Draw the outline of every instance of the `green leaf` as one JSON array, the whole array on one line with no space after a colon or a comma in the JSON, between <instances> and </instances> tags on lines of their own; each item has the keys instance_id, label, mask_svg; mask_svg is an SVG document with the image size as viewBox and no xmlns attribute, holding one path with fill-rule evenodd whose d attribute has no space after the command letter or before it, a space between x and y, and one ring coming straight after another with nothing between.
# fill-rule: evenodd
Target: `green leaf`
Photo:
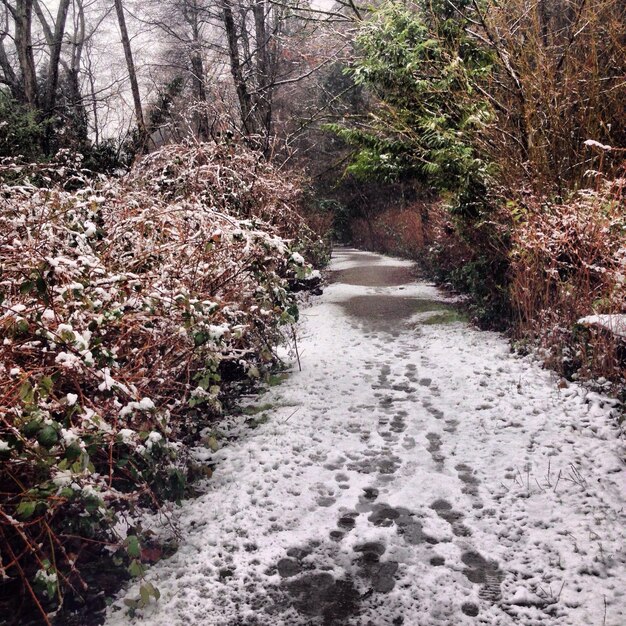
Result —
<instances>
[{"instance_id":1,"label":"green leaf","mask_svg":"<svg viewBox=\"0 0 626 626\"><path fill-rule=\"evenodd\" d=\"M156 600L159 600L161 596L159 589L150 583L150 585L152 588L153 592L153 596L154 596Z\"/></svg>"},{"instance_id":2,"label":"green leaf","mask_svg":"<svg viewBox=\"0 0 626 626\"><path fill-rule=\"evenodd\" d=\"M139 578L144 575L145 569L142 565L138 559L134 559L128 567L128 571L131 576L135 578Z\"/></svg>"},{"instance_id":3,"label":"green leaf","mask_svg":"<svg viewBox=\"0 0 626 626\"><path fill-rule=\"evenodd\" d=\"M65 487L60 490L60 491L58 495L61 497L69 499L73 498L76 492L72 489L69 487Z\"/></svg>"},{"instance_id":4,"label":"green leaf","mask_svg":"<svg viewBox=\"0 0 626 626\"><path fill-rule=\"evenodd\" d=\"M88 498L85 502L85 509L88 513L92 514L98 511L99 508L103 506L103 502L97 497L93 496Z\"/></svg>"},{"instance_id":5,"label":"green leaf","mask_svg":"<svg viewBox=\"0 0 626 626\"><path fill-rule=\"evenodd\" d=\"M149 603L151 595L151 593L147 586L148 585L141 585L139 590L141 601L143 605L143 606L147 606Z\"/></svg>"},{"instance_id":6,"label":"green leaf","mask_svg":"<svg viewBox=\"0 0 626 626\"><path fill-rule=\"evenodd\" d=\"M202 332L198 332L193 335L194 339L195 346L198 347L202 345L208 341L209 337L208 335Z\"/></svg>"},{"instance_id":7,"label":"green leaf","mask_svg":"<svg viewBox=\"0 0 626 626\"><path fill-rule=\"evenodd\" d=\"M157 601L160 597L160 592L152 583L148 582L140 586L140 595L141 601L144 607L148 605L151 597L155 598Z\"/></svg>"},{"instance_id":8,"label":"green leaf","mask_svg":"<svg viewBox=\"0 0 626 626\"><path fill-rule=\"evenodd\" d=\"M37 440L41 445L47 449L49 449L57 443L59 439L58 434L55 428L51 425L45 425L39 432L37 436Z\"/></svg>"},{"instance_id":9,"label":"green leaf","mask_svg":"<svg viewBox=\"0 0 626 626\"><path fill-rule=\"evenodd\" d=\"M44 376L39 382L39 392L42 398L47 398L52 390L54 384L52 378L48 376Z\"/></svg>"},{"instance_id":10,"label":"green leaf","mask_svg":"<svg viewBox=\"0 0 626 626\"><path fill-rule=\"evenodd\" d=\"M76 442L71 443L66 449L65 454L65 460L70 464L74 462L81 457L82 451L81 446Z\"/></svg>"},{"instance_id":11,"label":"green leaf","mask_svg":"<svg viewBox=\"0 0 626 626\"><path fill-rule=\"evenodd\" d=\"M31 517L34 513L37 506L37 501L22 501L19 505L17 509L16 513L19 517L23 519L27 519Z\"/></svg>"},{"instance_id":12,"label":"green leaf","mask_svg":"<svg viewBox=\"0 0 626 626\"><path fill-rule=\"evenodd\" d=\"M27 379L21 386L19 392L19 397L25 404L29 404L33 402L34 396L34 391L32 386Z\"/></svg>"},{"instance_id":13,"label":"green leaf","mask_svg":"<svg viewBox=\"0 0 626 626\"><path fill-rule=\"evenodd\" d=\"M40 296L46 296L47 294L47 285L43 277L39 276L37 279L35 284L36 286L37 291Z\"/></svg>"},{"instance_id":14,"label":"green leaf","mask_svg":"<svg viewBox=\"0 0 626 626\"><path fill-rule=\"evenodd\" d=\"M24 295L29 293L34 289L35 285L33 281L31 280L25 280L20 286L20 293Z\"/></svg>"},{"instance_id":15,"label":"green leaf","mask_svg":"<svg viewBox=\"0 0 626 626\"><path fill-rule=\"evenodd\" d=\"M42 423L40 419L33 419L28 422L24 427L22 431L25 436L30 437L35 436L39 431L41 429Z\"/></svg>"},{"instance_id":16,"label":"green leaf","mask_svg":"<svg viewBox=\"0 0 626 626\"><path fill-rule=\"evenodd\" d=\"M140 557L141 551L139 540L137 536L133 535L129 535L127 538L127 552L130 557L135 559Z\"/></svg>"}]
</instances>

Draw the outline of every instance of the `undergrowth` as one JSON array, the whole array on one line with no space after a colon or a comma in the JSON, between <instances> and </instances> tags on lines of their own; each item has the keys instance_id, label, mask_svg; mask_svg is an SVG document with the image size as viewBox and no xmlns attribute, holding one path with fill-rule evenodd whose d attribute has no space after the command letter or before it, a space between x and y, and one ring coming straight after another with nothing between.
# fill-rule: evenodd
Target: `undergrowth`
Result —
<instances>
[{"instance_id":1,"label":"undergrowth","mask_svg":"<svg viewBox=\"0 0 626 626\"><path fill-rule=\"evenodd\" d=\"M0 378L0 608L25 624L33 606L41 623L51 623L64 609L100 598L92 576L94 559L110 559L130 576L141 577L148 557L136 521L137 510L184 497L189 469L186 446L206 423L220 414L223 401L236 387L262 378L275 361L273 347L282 339L281 328L298 320L298 307L291 288L314 275L303 255L319 260L326 253L318 237L303 225L295 210L301 192L242 146L197 144L170 146L147 157L123 178L90 178L76 159L46 166L3 162L0 195L0 333ZM159 595L156 588L144 584L138 603Z\"/></svg>"},{"instance_id":2,"label":"undergrowth","mask_svg":"<svg viewBox=\"0 0 626 626\"><path fill-rule=\"evenodd\" d=\"M626 357L623 340L599 327L588 329L578 323L580 319L593 314L626 314L626 214L625 179L616 179L609 181L600 181L596 188L581 190L563 203L526 201L524 216L514 234L511 256L512 263L510 293L515 314L514 329L516 337L539 347L547 363L566 377L600 378L612 383L618 389L626 386Z\"/></svg>"}]
</instances>

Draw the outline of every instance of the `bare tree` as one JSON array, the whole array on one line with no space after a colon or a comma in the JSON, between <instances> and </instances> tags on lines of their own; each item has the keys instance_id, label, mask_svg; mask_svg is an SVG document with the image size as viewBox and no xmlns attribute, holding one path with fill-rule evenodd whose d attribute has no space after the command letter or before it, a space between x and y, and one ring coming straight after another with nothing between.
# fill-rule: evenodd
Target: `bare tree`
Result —
<instances>
[{"instance_id":1,"label":"bare tree","mask_svg":"<svg viewBox=\"0 0 626 626\"><path fill-rule=\"evenodd\" d=\"M140 93L134 61L128 33L122 0L114 0L125 58L132 94L139 137L139 152L144 151L147 147L147 142L148 138L146 125L144 119Z\"/></svg>"},{"instance_id":2,"label":"bare tree","mask_svg":"<svg viewBox=\"0 0 626 626\"><path fill-rule=\"evenodd\" d=\"M45 89L41 100L40 105L45 114L49 113L53 110L57 93L58 80L63 40L68 12L70 4L70 0L60 0L57 12L57 16L53 28L49 25L39 1L40 0L33 0L33 6L43 30L46 41L49 48L49 55L48 72L45 85Z\"/></svg>"},{"instance_id":3,"label":"bare tree","mask_svg":"<svg viewBox=\"0 0 626 626\"><path fill-rule=\"evenodd\" d=\"M241 119L246 136L252 135L256 130L254 123L253 113L254 107L250 93L248 88L248 84L244 77L243 66L240 54L240 41L241 35L237 28L233 13L231 0L222 0L222 10L223 22L227 38L230 62L230 66L241 111Z\"/></svg>"},{"instance_id":4,"label":"bare tree","mask_svg":"<svg viewBox=\"0 0 626 626\"><path fill-rule=\"evenodd\" d=\"M11 94L16 100L20 100L20 90L19 78L10 61L5 46L5 41L10 34L9 25L12 12L11 7L3 0L4 10L4 17L2 30L0 32L0 69L2 69L3 74L0 81L9 88Z\"/></svg>"},{"instance_id":5,"label":"bare tree","mask_svg":"<svg viewBox=\"0 0 626 626\"><path fill-rule=\"evenodd\" d=\"M33 0L16 0L14 6L3 0L6 6L12 14L15 22L15 45L20 67L22 90L22 100L33 109L37 107L38 94L35 61L33 52L32 31Z\"/></svg>"}]
</instances>

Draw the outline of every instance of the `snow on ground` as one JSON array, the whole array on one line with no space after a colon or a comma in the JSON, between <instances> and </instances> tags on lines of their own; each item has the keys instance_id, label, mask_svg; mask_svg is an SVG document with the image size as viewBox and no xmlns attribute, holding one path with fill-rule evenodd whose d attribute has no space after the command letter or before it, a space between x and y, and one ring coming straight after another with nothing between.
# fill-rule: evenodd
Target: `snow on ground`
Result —
<instances>
[{"instance_id":1,"label":"snow on ground","mask_svg":"<svg viewBox=\"0 0 626 626\"><path fill-rule=\"evenodd\" d=\"M578 323L582 325L591 327L596 326L604 329L622 338L626 338L626 314L606 314L602 315L592 315L584 317L578 320Z\"/></svg>"},{"instance_id":2,"label":"snow on ground","mask_svg":"<svg viewBox=\"0 0 626 626\"><path fill-rule=\"evenodd\" d=\"M412 280L410 263L345 248L336 253L331 269L335 279L315 305L304 312L304 336L300 341L302 368L258 401L271 406L268 420L215 453L202 453L218 465L203 494L174 511L182 537L179 552L148 570L147 579L158 587L162 597L131 620L121 600L138 597L138 584L128 589L110 610L107 625L295 625L302 624L458 626L469 625L623 626L626 622L625 488L624 451L610 402L575 385L565 385L530 360L511 355L507 342L497 334L474 330L458 320L443 295L432 286Z\"/></svg>"}]
</instances>

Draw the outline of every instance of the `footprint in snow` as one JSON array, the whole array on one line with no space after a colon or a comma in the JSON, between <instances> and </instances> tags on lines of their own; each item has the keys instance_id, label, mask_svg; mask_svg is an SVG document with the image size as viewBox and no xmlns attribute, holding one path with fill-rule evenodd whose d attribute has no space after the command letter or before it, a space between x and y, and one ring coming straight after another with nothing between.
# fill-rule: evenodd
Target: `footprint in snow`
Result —
<instances>
[{"instance_id":1,"label":"footprint in snow","mask_svg":"<svg viewBox=\"0 0 626 626\"><path fill-rule=\"evenodd\" d=\"M443 499L439 499L431 504L431 508L443 519L451 525L453 534L462 537L467 537L472 535L471 530L461 522L464 518L464 514L453 509L450 503Z\"/></svg>"},{"instance_id":2,"label":"footprint in snow","mask_svg":"<svg viewBox=\"0 0 626 626\"><path fill-rule=\"evenodd\" d=\"M479 553L475 551L468 551L462 554L461 559L466 566L463 572L467 579L473 583L482 585L478 595L483 599L495 603L501 599L501 583L504 578L504 574L496 561L486 559Z\"/></svg>"}]
</instances>

